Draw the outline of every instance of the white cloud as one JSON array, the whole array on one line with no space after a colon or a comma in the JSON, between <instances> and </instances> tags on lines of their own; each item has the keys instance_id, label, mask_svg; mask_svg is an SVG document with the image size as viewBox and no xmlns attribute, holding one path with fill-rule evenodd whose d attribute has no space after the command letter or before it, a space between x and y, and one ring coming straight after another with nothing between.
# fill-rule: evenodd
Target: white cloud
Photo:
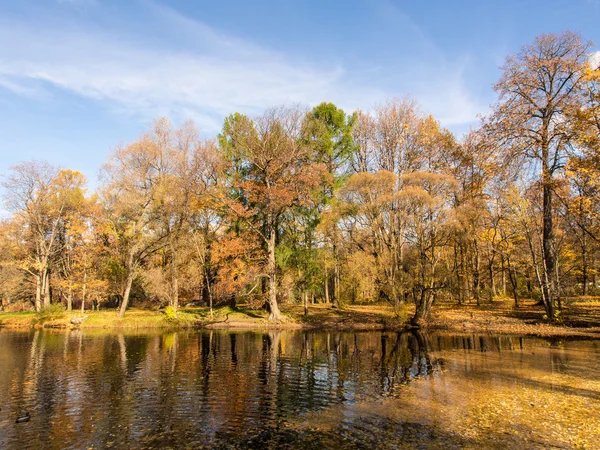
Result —
<instances>
[{"instance_id":1,"label":"white cloud","mask_svg":"<svg viewBox=\"0 0 600 450\"><path fill-rule=\"evenodd\" d=\"M192 116L206 132L217 132L225 115L238 111L255 114L271 106L286 103L315 104L322 101L333 101L348 110L359 108L366 109L389 96L411 94L429 111L439 117L444 125L462 124L474 121L478 106L471 100L462 83L460 70L449 68L447 73L431 70L437 62L432 62L430 67L424 66L419 73L405 73L403 77L414 77L415 81L409 91L377 87L377 80L360 73L351 73L342 66L333 64L325 66L269 50L247 41L221 34L206 25L187 18L170 9L147 3L147 9L167 29L175 29L186 37L186 45L178 47L142 36L111 31L88 24L51 26L38 26L0 19L0 42L14 42L12 46L0 46L0 86L22 95L34 95L40 92L40 86L51 86L104 102L120 111L149 119L163 114L178 119ZM398 79L399 87L411 86ZM60 0L73 3L87 0Z\"/></svg>"},{"instance_id":2,"label":"white cloud","mask_svg":"<svg viewBox=\"0 0 600 450\"><path fill-rule=\"evenodd\" d=\"M445 127L458 128L465 132L464 125L473 124L478 116L484 115L489 111L489 106L474 100L466 84L465 73L469 67L468 60L452 65L447 64L437 69L441 77L423 77L417 89L421 94L419 100L426 112L435 112L435 116Z\"/></svg>"},{"instance_id":3,"label":"white cloud","mask_svg":"<svg viewBox=\"0 0 600 450\"><path fill-rule=\"evenodd\" d=\"M42 81L85 97L107 101L128 112L151 117L161 114L178 115L182 112L196 111L196 116L202 118L201 126L213 128L224 115L237 111L256 113L270 106L287 102L313 103L330 99L351 105L364 102L368 97L379 97L384 95L376 89L352 86L341 67L318 68L308 63L293 61L281 55L238 40L221 36L203 25L190 22L189 26L203 48L197 53L149 47L133 41L124 41L99 30L61 29L38 29L15 22L0 24L0 42L17 42L13 47L5 46L0 47L0 85L21 94L31 93L34 85ZM184 19L176 16L166 18L172 22L176 20L180 24Z\"/></svg>"},{"instance_id":4,"label":"white cloud","mask_svg":"<svg viewBox=\"0 0 600 450\"><path fill-rule=\"evenodd\" d=\"M0 87L8 90L20 95L28 97L37 97L41 95L40 90L35 87L30 85L30 83L25 83L17 77L17 79L13 79L16 77L2 76L0 74Z\"/></svg>"},{"instance_id":5,"label":"white cloud","mask_svg":"<svg viewBox=\"0 0 600 450\"><path fill-rule=\"evenodd\" d=\"M590 64L594 69L599 68L600 68L600 51L596 51L591 54L589 60Z\"/></svg>"}]
</instances>

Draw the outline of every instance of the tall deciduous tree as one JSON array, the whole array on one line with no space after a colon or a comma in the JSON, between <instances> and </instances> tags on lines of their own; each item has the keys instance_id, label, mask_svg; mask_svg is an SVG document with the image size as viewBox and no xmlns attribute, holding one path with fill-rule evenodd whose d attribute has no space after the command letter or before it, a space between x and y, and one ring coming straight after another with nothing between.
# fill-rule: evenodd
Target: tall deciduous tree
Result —
<instances>
[{"instance_id":1,"label":"tall deciduous tree","mask_svg":"<svg viewBox=\"0 0 600 450\"><path fill-rule=\"evenodd\" d=\"M404 298L406 286L402 282L402 267L401 263L402 247L405 243L405 235L398 230L405 230L405 218L399 214L400 195L398 191L398 176L391 172L384 170L374 173L364 172L353 175L347 182L341 192L341 203L339 207L344 227L347 235L347 239L353 242L361 251L365 251L375 262L380 280L378 288L378 297L388 300L397 308Z\"/></svg>"},{"instance_id":2,"label":"tall deciduous tree","mask_svg":"<svg viewBox=\"0 0 600 450\"><path fill-rule=\"evenodd\" d=\"M58 168L45 162L37 161L32 161L11 167L11 173L2 184L7 192L5 196L8 208L15 213L14 219L19 223L19 236L12 241L17 245L18 267L32 278L36 287L35 292L35 308L39 311L41 307L49 305L51 300L50 277L52 262L59 249L59 238L62 228L64 214L67 207L68 196L61 195L56 182L60 172Z\"/></svg>"},{"instance_id":3,"label":"tall deciduous tree","mask_svg":"<svg viewBox=\"0 0 600 450\"><path fill-rule=\"evenodd\" d=\"M323 175L323 166L311 161L308 147L300 141L301 112L294 109L273 109L253 121L244 116L237 114L226 119L220 142L222 151L230 166L228 170L229 178L228 195L225 199L225 205L235 222L245 225L264 243L266 276L268 280L268 299L271 320L281 320L282 316L277 303L277 272L276 255L278 230L284 214L292 208L310 203Z\"/></svg>"},{"instance_id":4,"label":"tall deciduous tree","mask_svg":"<svg viewBox=\"0 0 600 450\"><path fill-rule=\"evenodd\" d=\"M104 183L102 194L111 224L112 234L119 251L125 271L125 279L123 285L121 306L119 316L123 316L127 308L133 282L148 257L163 249L168 249L172 252L177 251L173 241L183 222L181 212L185 205L186 186L182 176L187 170L187 154L189 147L188 139L194 139L184 130L174 132L169 121L164 118L156 121L151 132L145 134L137 141L115 151L103 169Z\"/></svg>"},{"instance_id":5,"label":"tall deciduous tree","mask_svg":"<svg viewBox=\"0 0 600 450\"><path fill-rule=\"evenodd\" d=\"M323 102L307 113L302 124L302 139L311 151L313 161L324 164L329 176L324 179L323 187L319 204L321 210L330 206L336 192L343 184L350 168L350 163L356 148L352 134L357 114L348 115L341 109L332 103ZM331 278L327 268L325 275L325 291L326 301L329 301L330 294L329 283L333 280L332 307L339 307L340 288L339 233L335 222L325 235L330 244L329 248L331 252L333 264L333 278ZM313 240L310 235L307 242ZM309 228L308 232L313 233ZM311 221L316 224L316 220Z\"/></svg>"},{"instance_id":6,"label":"tall deciduous tree","mask_svg":"<svg viewBox=\"0 0 600 450\"><path fill-rule=\"evenodd\" d=\"M543 200L543 223L542 228L543 250L543 271L541 279L542 297L549 317L553 319L558 298L560 294L556 268L556 257L553 203L553 195L557 174L564 166L568 148L573 141L568 124L568 116L583 100L585 75L588 68L588 53L591 43L582 41L578 35L570 32L559 34L544 34L536 38L534 44L524 47L517 55L509 57L503 67L504 74L495 87L500 95L499 103L495 106L487 128L493 138L501 143L510 159L531 162L539 174Z\"/></svg>"}]
</instances>

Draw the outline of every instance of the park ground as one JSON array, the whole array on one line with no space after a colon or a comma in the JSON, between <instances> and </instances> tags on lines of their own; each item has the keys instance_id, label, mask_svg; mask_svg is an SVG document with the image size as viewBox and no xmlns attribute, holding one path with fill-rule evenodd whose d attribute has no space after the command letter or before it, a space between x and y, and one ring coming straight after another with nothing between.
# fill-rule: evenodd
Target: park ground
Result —
<instances>
[{"instance_id":1,"label":"park ground","mask_svg":"<svg viewBox=\"0 0 600 450\"><path fill-rule=\"evenodd\" d=\"M88 311L81 325L73 325L70 319L81 317L81 312L56 312L41 315L33 312L0 312L0 327L15 329L26 329L35 327L121 330L206 328L211 329L326 329L351 331L384 330L392 331L404 329L414 307L407 306L396 312L390 305L348 305L342 308L333 309L330 305L318 304L309 306L309 315L305 317L302 305L281 305L286 320L278 323L269 322L267 311L250 309L241 304L238 308L223 307L214 309L212 316L208 308L180 308L176 318L169 318L163 311L131 308L123 318L118 318L116 310ZM512 334L538 336L574 336L600 338L600 298L589 297L566 300L558 324L550 324L545 321L544 309L533 301L523 301L518 310L509 299L499 299L478 306L474 304L461 305L441 303L434 306L427 326L428 330L439 330L456 333Z\"/></svg>"}]
</instances>

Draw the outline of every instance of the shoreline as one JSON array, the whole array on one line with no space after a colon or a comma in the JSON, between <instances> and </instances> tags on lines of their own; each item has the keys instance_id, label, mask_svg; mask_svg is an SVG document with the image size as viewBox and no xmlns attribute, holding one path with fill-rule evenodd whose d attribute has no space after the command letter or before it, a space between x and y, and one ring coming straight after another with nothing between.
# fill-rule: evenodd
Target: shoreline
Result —
<instances>
[{"instance_id":1,"label":"shoreline","mask_svg":"<svg viewBox=\"0 0 600 450\"><path fill-rule=\"evenodd\" d=\"M116 310L91 311L84 313L88 316L80 326L71 324L71 318L81 317L80 312L66 312L55 317L43 318L32 312L0 313L0 329L18 330L47 329L118 332L123 331L151 331L202 330L259 331L263 330L366 331L398 332L410 329L405 322L410 315L410 307L406 307L402 314L395 313L389 305L353 305L340 309L333 309L328 305L319 304L309 307L309 316L304 316L301 305L282 305L282 311L287 320L276 323L268 322L266 311L225 307L215 309L211 320L208 308L181 308L176 320L168 320L163 312L152 310L130 309L123 318L118 318ZM564 308L564 324L548 324L543 321L543 310L530 301L517 310L510 307L510 301L504 300L481 306L444 304L434 307L430 321L421 330L427 332L445 332L459 334L498 334L543 337L600 339L600 302L574 302Z\"/></svg>"}]
</instances>

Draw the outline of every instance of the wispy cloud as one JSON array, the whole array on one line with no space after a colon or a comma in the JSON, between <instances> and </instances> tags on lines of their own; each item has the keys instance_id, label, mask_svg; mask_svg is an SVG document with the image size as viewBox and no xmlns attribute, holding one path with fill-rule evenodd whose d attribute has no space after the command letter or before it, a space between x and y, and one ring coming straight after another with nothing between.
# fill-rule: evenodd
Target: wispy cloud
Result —
<instances>
[{"instance_id":1,"label":"wispy cloud","mask_svg":"<svg viewBox=\"0 0 600 450\"><path fill-rule=\"evenodd\" d=\"M589 62L593 69L594 68L600 68L600 51L595 51L597 52L594 52L590 55Z\"/></svg>"},{"instance_id":2,"label":"wispy cloud","mask_svg":"<svg viewBox=\"0 0 600 450\"><path fill-rule=\"evenodd\" d=\"M346 109L367 108L389 96L410 93L423 103L425 108L440 117L447 126L474 120L477 107L464 89L460 72L451 67L447 73L434 73L426 66L421 73L404 74L415 78L412 92L377 86L377 81L349 71L339 64L325 65L282 54L241 39L222 34L204 24L187 18L171 9L150 3L144 7L166 28L175 29L186 38L186 46L177 46L125 33L116 33L91 24L64 25L36 25L0 18L0 42L16 42L16 46L0 46L0 86L21 95L38 95L44 86L58 88L105 103L127 114L138 115L146 119L166 114L177 119L189 116L195 119L205 131L213 132L219 129L223 116L238 111L255 114L271 106L283 103L315 104L321 101L334 101ZM65 2L77 3L90 0L58 0Z\"/></svg>"}]
</instances>

